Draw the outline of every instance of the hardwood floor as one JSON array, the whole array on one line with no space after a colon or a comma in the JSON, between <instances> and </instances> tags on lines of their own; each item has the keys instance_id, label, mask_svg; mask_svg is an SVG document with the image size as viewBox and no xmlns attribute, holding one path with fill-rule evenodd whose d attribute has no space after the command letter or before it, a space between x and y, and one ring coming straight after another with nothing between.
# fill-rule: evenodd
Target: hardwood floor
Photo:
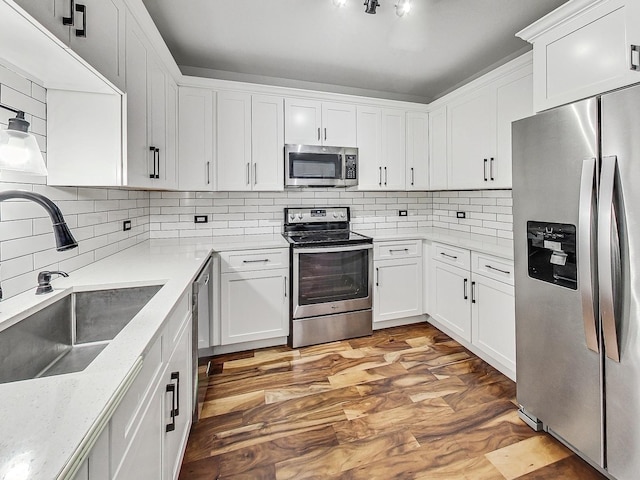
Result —
<instances>
[{"instance_id":1,"label":"hardwood floor","mask_svg":"<svg viewBox=\"0 0 640 480\"><path fill-rule=\"evenodd\" d=\"M213 358L202 418L192 429L179 480L242 479L413 479L522 480L545 479L585 480L605 478L547 434L534 432L518 418L515 400L515 384L447 336L427 323L373 332L374 336L297 349L278 347Z\"/></svg>"}]
</instances>

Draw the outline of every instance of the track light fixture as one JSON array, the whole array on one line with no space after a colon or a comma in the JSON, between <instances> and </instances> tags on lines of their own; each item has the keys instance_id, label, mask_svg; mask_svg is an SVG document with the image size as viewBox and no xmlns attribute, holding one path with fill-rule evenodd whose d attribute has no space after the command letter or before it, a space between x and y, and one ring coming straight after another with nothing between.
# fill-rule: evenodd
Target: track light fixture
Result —
<instances>
[{"instance_id":1,"label":"track light fixture","mask_svg":"<svg viewBox=\"0 0 640 480\"><path fill-rule=\"evenodd\" d=\"M365 0L364 4L366 8L365 9L365 13L372 14L376 14L376 8L380 6L378 0Z\"/></svg>"}]
</instances>

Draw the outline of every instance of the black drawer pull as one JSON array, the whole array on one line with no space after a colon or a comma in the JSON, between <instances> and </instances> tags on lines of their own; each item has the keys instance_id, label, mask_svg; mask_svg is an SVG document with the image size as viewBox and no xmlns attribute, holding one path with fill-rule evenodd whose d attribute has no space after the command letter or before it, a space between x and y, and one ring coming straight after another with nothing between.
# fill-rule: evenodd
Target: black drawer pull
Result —
<instances>
[{"instance_id":1,"label":"black drawer pull","mask_svg":"<svg viewBox=\"0 0 640 480\"><path fill-rule=\"evenodd\" d=\"M509 271L500 269L487 264L485 264L485 267L492 270L497 271L504 274L509 275L510 275L511 272Z\"/></svg>"},{"instance_id":2,"label":"black drawer pull","mask_svg":"<svg viewBox=\"0 0 640 480\"><path fill-rule=\"evenodd\" d=\"M175 424L176 408L176 402L175 385L172 383L166 385L166 392L172 394L172 406L170 416L171 414L171 422L165 426L165 431L170 432L175 430L176 422Z\"/></svg>"}]
</instances>

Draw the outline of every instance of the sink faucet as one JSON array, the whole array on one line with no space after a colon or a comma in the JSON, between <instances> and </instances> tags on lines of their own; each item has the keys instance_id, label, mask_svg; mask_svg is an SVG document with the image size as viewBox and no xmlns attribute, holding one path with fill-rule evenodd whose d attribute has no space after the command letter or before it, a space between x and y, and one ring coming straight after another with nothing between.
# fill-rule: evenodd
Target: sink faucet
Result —
<instances>
[{"instance_id":1,"label":"sink faucet","mask_svg":"<svg viewBox=\"0 0 640 480\"><path fill-rule=\"evenodd\" d=\"M69 276L66 272L60 271L41 271L38 275L38 286L36 290L36 295L39 295L49 293L53 291L53 289L50 283L52 275L59 275L63 277L67 277Z\"/></svg>"},{"instance_id":2,"label":"sink faucet","mask_svg":"<svg viewBox=\"0 0 640 480\"><path fill-rule=\"evenodd\" d=\"M63 251L78 247L77 243L70 231L59 208L49 199L43 195L33 192L18 190L9 190L0 193L0 202L11 199L24 199L32 201L42 206L48 213L52 221L54 234L58 251ZM0 301L2 298L2 291L0 287Z\"/></svg>"}]
</instances>

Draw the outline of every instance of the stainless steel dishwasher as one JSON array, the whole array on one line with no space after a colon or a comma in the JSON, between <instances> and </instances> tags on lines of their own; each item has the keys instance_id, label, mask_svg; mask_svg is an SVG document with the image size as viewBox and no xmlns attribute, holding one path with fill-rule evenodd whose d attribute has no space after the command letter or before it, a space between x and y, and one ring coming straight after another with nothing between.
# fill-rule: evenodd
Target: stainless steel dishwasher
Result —
<instances>
[{"instance_id":1,"label":"stainless steel dishwasher","mask_svg":"<svg viewBox=\"0 0 640 480\"><path fill-rule=\"evenodd\" d=\"M212 293L213 283L213 261L210 257L193 283L192 298L192 357L193 379L193 423L197 422L201 412L207 385L206 384L200 385L199 379L198 356L198 349L199 345L205 337L208 344L211 321L211 315L213 311L212 301L213 297Z\"/></svg>"}]
</instances>

